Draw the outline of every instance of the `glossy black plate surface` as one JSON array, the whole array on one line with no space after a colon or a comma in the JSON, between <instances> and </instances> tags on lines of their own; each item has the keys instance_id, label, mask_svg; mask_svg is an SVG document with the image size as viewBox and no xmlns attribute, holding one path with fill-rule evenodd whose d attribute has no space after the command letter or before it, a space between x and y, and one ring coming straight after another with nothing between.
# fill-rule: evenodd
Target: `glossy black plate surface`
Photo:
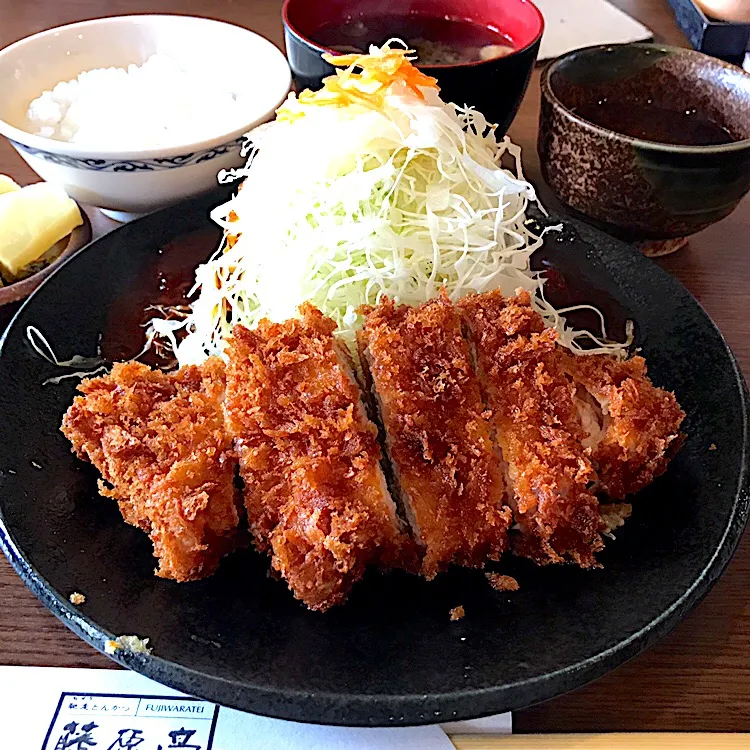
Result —
<instances>
[{"instance_id":1,"label":"glossy black plate surface","mask_svg":"<svg viewBox=\"0 0 750 750\"><path fill-rule=\"evenodd\" d=\"M522 590L512 595L493 592L479 572L454 571L428 583L401 574L367 576L346 605L324 615L307 612L280 583L267 578L267 562L249 549L229 557L215 577L200 583L177 584L152 577L154 563L146 536L121 522L115 503L97 496L95 471L75 459L57 427L74 394L75 380L42 386L44 379L61 373L34 353L26 337L27 325L39 327L61 358L95 353L100 333L110 327L126 295L139 288L158 257L157 250L172 238L208 225L207 211L217 196L184 203L118 229L68 261L28 300L5 335L0 353L0 539L6 555L34 593L76 633L100 650L112 635L135 634L152 639L153 656L118 653L117 662L183 691L248 711L295 720L350 725L403 725L466 718L527 706L586 683L644 649L674 626L705 594L726 566L745 524L748 511L748 419L746 390L734 359L706 314L679 283L631 248L573 221L564 236L549 235L549 251L562 259L561 268L578 271L588 285L614 298L638 322L638 338L656 383L674 389L688 416L685 427L689 439L665 476L635 498L635 515L602 555L603 570L587 572L565 567L539 569L515 559L507 567L520 580ZM448 610L461 604L466 618L450 623ZM81 608L67 603L73 590L87 595Z\"/></svg>"}]
</instances>

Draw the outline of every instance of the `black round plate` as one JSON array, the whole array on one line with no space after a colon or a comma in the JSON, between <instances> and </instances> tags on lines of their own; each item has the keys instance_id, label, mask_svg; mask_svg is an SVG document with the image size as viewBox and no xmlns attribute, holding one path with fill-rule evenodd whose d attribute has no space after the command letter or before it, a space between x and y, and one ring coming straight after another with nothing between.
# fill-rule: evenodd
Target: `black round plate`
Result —
<instances>
[{"instance_id":1,"label":"black round plate","mask_svg":"<svg viewBox=\"0 0 750 750\"><path fill-rule=\"evenodd\" d=\"M206 225L215 196L187 202L117 229L67 262L27 301L6 333L0 353L0 512L2 548L29 587L67 626L99 650L112 635L135 634L152 639L153 656L118 652L114 660L147 676L188 693L240 709L285 719L346 725L392 726L462 719L523 707L558 695L598 677L650 645L683 618L718 578L734 551L748 514L748 419L746 390L736 363L717 329L689 293L675 280L631 248L574 221L567 236L551 239L553 251L592 285L614 297L638 322L639 340L655 383L674 389L686 413L687 441L665 475L634 499L635 515L602 554L603 569L585 572L571 567L537 568L520 560L508 560L507 569L520 580L521 590L512 595L492 591L480 572L454 570L429 583L404 574L370 575L356 587L348 603L326 614L311 613L294 600L283 583L267 577L267 561L249 549L228 557L214 577L199 583L179 584L155 578L149 542L144 534L122 523L116 504L97 495L94 470L75 459L58 427L74 395L75 381L41 385L58 371L34 353L26 337L27 325L39 327L61 357L93 353L117 301L155 260L157 248L178 235ZM86 594L85 605L73 608L67 600L73 590ZM449 609L463 604L466 618L451 623Z\"/></svg>"}]
</instances>

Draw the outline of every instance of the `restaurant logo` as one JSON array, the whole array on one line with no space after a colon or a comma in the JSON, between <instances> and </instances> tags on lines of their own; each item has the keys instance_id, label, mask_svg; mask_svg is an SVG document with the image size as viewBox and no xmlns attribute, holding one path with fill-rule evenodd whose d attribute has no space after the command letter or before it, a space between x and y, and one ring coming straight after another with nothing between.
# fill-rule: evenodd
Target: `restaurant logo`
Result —
<instances>
[{"instance_id":1,"label":"restaurant logo","mask_svg":"<svg viewBox=\"0 0 750 750\"><path fill-rule=\"evenodd\" d=\"M135 750L174 750L181 748L188 750L211 750L220 708L214 704L194 698L113 694L71 693L62 693L41 750Z\"/></svg>"}]
</instances>

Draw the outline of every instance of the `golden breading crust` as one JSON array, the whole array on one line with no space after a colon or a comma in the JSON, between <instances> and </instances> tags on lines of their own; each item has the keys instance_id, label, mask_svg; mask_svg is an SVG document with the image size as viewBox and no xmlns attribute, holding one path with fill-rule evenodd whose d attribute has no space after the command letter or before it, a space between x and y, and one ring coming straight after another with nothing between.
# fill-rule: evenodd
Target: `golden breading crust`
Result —
<instances>
[{"instance_id":1,"label":"golden breading crust","mask_svg":"<svg viewBox=\"0 0 750 750\"><path fill-rule=\"evenodd\" d=\"M602 428L593 448L592 458L596 466L601 487L611 497L621 499L643 488L665 471L669 461L683 441L679 429L685 416L673 393L655 387L647 377L645 360L639 356L622 362L606 355L575 356L561 350L560 356L563 369L594 398L601 410Z\"/></svg>"},{"instance_id":2,"label":"golden breading crust","mask_svg":"<svg viewBox=\"0 0 750 750\"><path fill-rule=\"evenodd\" d=\"M504 505L504 485L483 405L478 378L472 370L469 347L461 332L461 320L457 310L444 295L415 308L385 300L369 311L359 337L361 359L366 366L385 430L386 442L407 517L424 553L421 572L430 579L451 563L482 568L487 559L498 560L507 547L507 532L511 517L510 509Z\"/></svg>"},{"instance_id":3,"label":"golden breading crust","mask_svg":"<svg viewBox=\"0 0 750 750\"><path fill-rule=\"evenodd\" d=\"M377 441L377 428L367 418L348 362L333 340L335 323L310 305L300 307L301 319L278 324L263 320L254 331L235 325L228 353L227 424L237 441L249 523L258 548L272 553L272 567L285 578L293 593L312 609L321 611L343 601L370 562L389 567L397 565L410 542L403 534L380 467L381 454Z\"/></svg>"},{"instance_id":4,"label":"golden breading crust","mask_svg":"<svg viewBox=\"0 0 750 750\"><path fill-rule=\"evenodd\" d=\"M595 553L603 547L599 531L601 523L597 499L588 488L597 477L582 443L586 436L574 398L575 386L559 367L555 331L545 328L539 315L532 310L528 293L522 292L515 298L504 299L498 291L465 297L458 303L471 338L488 406L491 410L496 439L506 462L515 520L521 532L516 551L542 564L570 559L584 567L595 566Z\"/></svg>"},{"instance_id":5,"label":"golden breading crust","mask_svg":"<svg viewBox=\"0 0 750 750\"><path fill-rule=\"evenodd\" d=\"M114 365L111 374L83 381L78 388L83 395L76 398L64 417L62 429L79 457L92 463L105 479L99 483L101 494L117 499L124 521L149 533L159 565L156 575L180 581L196 580L214 573L222 556L231 549L238 522L234 480L235 455L224 427L222 403L225 384L224 367L218 359L211 359L199 367L185 367L175 373L165 374L135 362Z\"/></svg>"}]
</instances>

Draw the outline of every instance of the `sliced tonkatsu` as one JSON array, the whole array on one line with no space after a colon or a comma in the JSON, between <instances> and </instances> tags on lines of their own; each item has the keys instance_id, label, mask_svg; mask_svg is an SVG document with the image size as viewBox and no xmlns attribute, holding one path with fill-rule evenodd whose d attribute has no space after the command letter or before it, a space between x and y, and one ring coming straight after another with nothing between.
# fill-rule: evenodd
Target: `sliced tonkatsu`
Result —
<instances>
[{"instance_id":1,"label":"sliced tonkatsu","mask_svg":"<svg viewBox=\"0 0 750 750\"><path fill-rule=\"evenodd\" d=\"M602 526L598 500L590 488L596 483L596 473L583 443L587 436L575 399L575 386L561 369L555 331L545 328L542 319L531 307L528 293L524 292L513 298L504 298L498 291L465 297L458 303L472 347L498 445L504 462L510 501L519 535L514 550L542 564L570 560L584 567L596 565L595 555L603 546L600 531Z\"/></svg>"},{"instance_id":2,"label":"sliced tonkatsu","mask_svg":"<svg viewBox=\"0 0 750 750\"><path fill-rule=\"evenodd\" d=\"M504 505L504 483L484 409L478 378L472 368L468 344L462 335L460 314L445 295L415 308L385 300L369 311L358 337L361 361L384 428L386 452L391 464L395 490L423 554L421 573L430 579L451 563L481 568L487 560L498 560L507 547L507 532L511 519L510 509Z\"/></svg>"},{"instance_id":3,"label":"sliced tonkatsu","mask_svg":"<svg viewBox=\"0 0 750 750\"><path fill-rule=\"evenodd\" d=\"M101 472L100 492L117 500L124 520L150 534L158 564L157 575L179 581L200 579L214 573L222 556L232 549L239 519L234 477L236 460L229 434L225 431L222 404L225 386L224 365L217 359L210 359L201 366L186 366L174 373L165 373L135 362L114 365L111 374L83 381L78 388L83 395L76 397L63 419L62 429L80 458L89 461Z\"/></svg>"},{"instance_id":4,"label":"sliced tonkatsu","mask_svg":"<svg viewBox=\"0 0 750 750\"><path fill-rule=\"evenodd\" d=\"M581 401L589 403L588 407L594 414L587 443L592 449L592 458L597 471L601 489L612 498L621 499L640 490L665 471L670 460L682 443L680 428L685 416L673 393L654 386L647 376L645 359L637 356L623 361L604 355L575 356L561 348L560 355L562 368L574 381L583 393Z\"/></svg>"},{"instance_id":5,"label":"sliced tonkatsu","mask_svg":"<svg viewBox=\"0 0 750 750\"><path fill-rule=\"evenodd\" d=\"M625 361L604 355L575 355L557 343L557 335L534 310L526 291L511 299L491 291L451 303L445 293L415 308L385 300L367 309L358 342L366 393L359 389L349 353L335 338L335 323L309 304L300 307L300 318L274 324L264 319L254 331L235 325L224 363L217 358L167 374L134 362L114 365L111 374L83 381L61 427L77 455L100 470L100 492L117 500L125 521L146 531L153 541L159 576L185 582L209 576L237 542L242 500L234 483L237 466L243 482L244 506L255 547L270 555L272 568L310 609L323 611L342 602L369 566L405 569L432 578L451 564L479 568L500 558L508 548L541 564L568 562L594 568L604 537L623 524L632 508L621 500L647 485L664 470L683 440L679 429L685 416L674 395L652 385L640 356ZM519 584L498 572L487 574L494 588L513 591ZM366 401L381 427L367 417Z\"/></svg>"},{"instance_id":6,"label":"sliced tonkatsu","mask_svg":"<svg viewBox=\"0 0 750 750\"><path fill-rule=\"evenodd\" d=\"M344 600L369 563L391 568L401 563L411 545L402 528L382 472L376 426L367 417L348 357L334 340L335 323L309 304L300 308L301 318L278 324L263 320L254 331L235 325L228 353L226 410L229 429L236 440L249 523L257 547L272 554L272 568L286 580L294 595L312 609L322 611Z\"/></svg>"}]
</instances>

